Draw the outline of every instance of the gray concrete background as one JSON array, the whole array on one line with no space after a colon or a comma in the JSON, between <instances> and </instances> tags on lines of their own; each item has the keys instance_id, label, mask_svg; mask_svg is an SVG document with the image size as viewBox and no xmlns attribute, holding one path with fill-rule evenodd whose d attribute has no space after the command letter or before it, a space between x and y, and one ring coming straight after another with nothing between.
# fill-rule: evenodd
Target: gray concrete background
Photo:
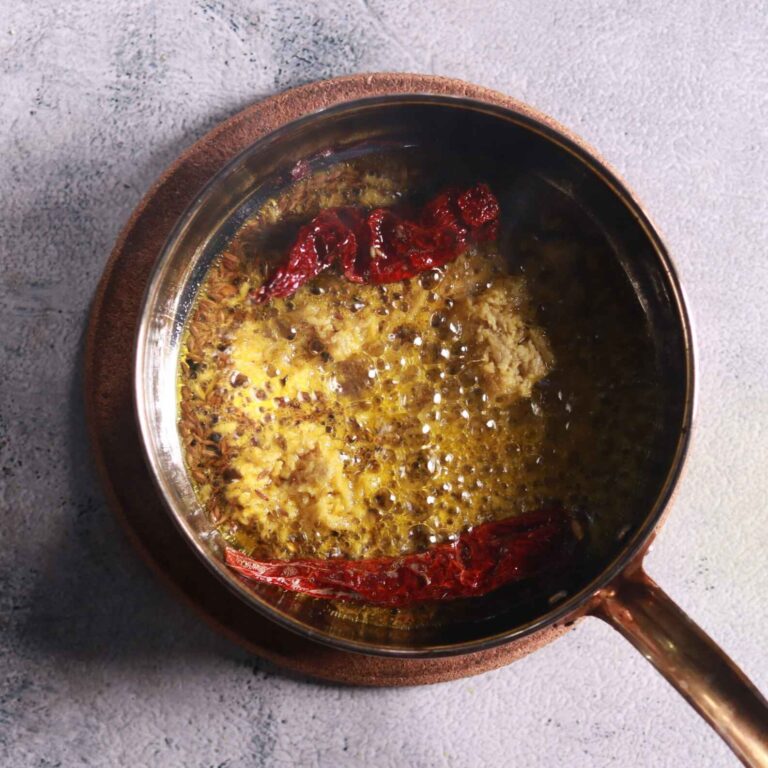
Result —
<instances>
[{"instance_id":1,"label":"gray concrete background","mask_svg":"<svg viewBox=\"0 0 768 768\"><path fill-rule=\"evenodd\" d=\"M765 2L698 0L682 2L382 2L248 2L244 0L64 2L5 2L0 23L0 319L3 372L0 394L0 766L395 766L735 766L725 747L629 645L596 619L509 669L420 690L353 690L290 679L216 636L165 591L135 556L105 505L88 460L79 390L82 338L89 302L115 236L144 191L174 157L218 121L266 94L316 78L365 70L407 70L452 75L505 91L550 113L598 147L632 184L667 237L698 320L700 387L698 432L673 514L649 559L649 570L767 691L766 628L768 617L768 386L766 372L768 309L768 135L768 7Z\"/></svg>"}]
</instances>

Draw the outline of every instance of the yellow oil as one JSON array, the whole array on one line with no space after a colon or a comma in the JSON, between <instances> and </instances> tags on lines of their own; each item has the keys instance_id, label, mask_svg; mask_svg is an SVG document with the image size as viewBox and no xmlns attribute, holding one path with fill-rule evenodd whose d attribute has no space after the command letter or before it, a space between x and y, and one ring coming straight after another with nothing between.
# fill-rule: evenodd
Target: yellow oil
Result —
<instances>
[{"instance_id":1,"label":"yellow oil","mask_svg":"<svg viewBox=\"0 0 768 768\"><path fill-rule=\"evenodd\" d=\"M218 499L242 546L275 557L393 555L442 541L473 524L518 512L521 463L541 444L543 422L529 402L533 385L546 374L552 358L541 330L528 321L524 281L505 273L500 256L488 250L469 252L450 265L410 281L383 286L354 285L333 274L320 278L290 298L248 308L246 318L228 334L218 336L205 373L199 373L192 386L204 396L214 388L223 396L214 432L226 440L227 468L220 482L215 468L203 464L208 487L221 486ZM513 356L497 362L485 336L493 334ZM248 303L243 282L234 303Z\"/></svg>"},{"instance_id":2,"label":"yellow oil","mask_svg":"<svg viewBox=\"0 0 768 768\"><path fill-rule=\"evenodd\" d=\"M664 409L651 343L634 292L602 243L560 213L520 223L511 260L508 243L471 250L443 269L391 286L355 286L335 274L324 274L289 298L254 306L248 296L285 255L299 225L321 209L335 205L393 205L412 182L408 169L397 164L385 175L341 165L296 183L262 206L211 267L185 331L179 374L179 429L198 497L225 538L245 551L270 558L392 555L421 549L483 521L515 515L553 499L587 510L598 521L589 546L608 551L630 526L637 507L653 494L652 448Z\"/></svg>"}]
</instances>

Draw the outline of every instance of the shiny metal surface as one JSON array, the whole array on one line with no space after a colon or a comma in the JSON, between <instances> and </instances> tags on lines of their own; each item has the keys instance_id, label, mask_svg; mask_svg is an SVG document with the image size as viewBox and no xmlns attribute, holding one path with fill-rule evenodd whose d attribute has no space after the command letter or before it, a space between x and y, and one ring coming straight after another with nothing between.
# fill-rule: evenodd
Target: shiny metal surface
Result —
<instances>
[{"instance_id":1,"label":"shiny metal surface","mask_svg":"<svg viewBox=\"0 0 768 768\"><path fill-rule=\"evenodd\" d=\"M590 598L609 583L646 544L664 510L682 466L691 425L694 386L692 341L689 319L674 270L660 238L623 184L583 147L534 114L454 97L413 95L372 98L343 104L291 123L262 139L224 168L203 191L178 224L158 262L148 288L138 332L135 363L136 410L149 465L172 516L184 536L210 569L245 601L274 620L315 639L344 649L379 654L410 656L465 653L526 636L582 611ZM248 588L221 564L219 534L211 529L196 500L184 467L176 422L176 374L181 332L197 289L217 251L263 198L285 181L297 159L322 157L332 147L331 158L385 144L416 145L444 141L456 154L465 153L467 135L501 162L523 156L539 178L585 211L600 229L633 284L646 315L674 403L666 428L668 437L657 459L664 468L656 494L639 516L635 530L607 560L587 574L575 575L569 596L554 606L543 600L523 614L505 609L492 599L478 600L466 620L439 627L423 626L406 629L368 624L335 615L321 602L263 588Z\"/></svg>"},{"instance_id":2,"label":"shiny metal surface","mask_svg":"<svg viewBox=\"0 0 768 768\"><path fill-rule=\"evenodd\" d=\"M642 570L638 570L622 577L602 594L595 613L613 626L627 638L716 730L746 766L768 766L768 702L728 657Z\"/></svg>"}]
</instances>

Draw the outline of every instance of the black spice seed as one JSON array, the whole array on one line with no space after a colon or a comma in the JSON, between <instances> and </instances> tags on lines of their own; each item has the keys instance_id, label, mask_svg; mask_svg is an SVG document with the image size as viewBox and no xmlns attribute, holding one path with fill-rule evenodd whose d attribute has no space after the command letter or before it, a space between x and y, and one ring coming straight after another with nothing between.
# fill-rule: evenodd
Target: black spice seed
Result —
<instances>
[{"instance_id":1,"label":"black spice seed","mask_svg":"<svg viewBox=\"0 0 768 768\"><path fill-rule=\"evenodd\" d=\"M233 386L238 387L243 385L248 382L248 377L241 373L234 372L230 378L230 382Z\"/></svg>"}]
</instances>

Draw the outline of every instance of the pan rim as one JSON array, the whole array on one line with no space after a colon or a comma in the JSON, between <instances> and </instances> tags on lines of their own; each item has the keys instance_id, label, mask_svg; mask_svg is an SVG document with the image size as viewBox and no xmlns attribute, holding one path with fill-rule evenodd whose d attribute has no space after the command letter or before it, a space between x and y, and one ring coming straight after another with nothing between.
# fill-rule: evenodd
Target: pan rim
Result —
<instances>
[{"instance_id":1,"label":"pan rim","mask_svg":"<svg viewBox=\"0 0 768 768\"><path fill-rule=\"evenodd\" d=\"M648 547L664 516L683 470L688 450L695 411L696 395L694 333L687 302L671 257L658 231L629 187L591 148L546 116L511 100L508 106L465 96L414 91L352 99L318 109L286 123L262 137L231 159L215 174L187 208L172 230L152 270L142 303L134 353L134 404L144 455L165 507L177 528L199 558L227 587L250 606L276 623L313 640L342 650L375 655L411 658L447 656L476 652L527 637L579 614L595 595L606 587ZM538 133L575 157L600 178L620 200L637 221L661 265L669 287L684 343L685 365L684 404L681 427L673 457L656 500L635 533L605 568L585 586L554 608L521 625L484 638L457 643L428 645L415 647L395 646L383 647L322 632L276 609L244 586L202 546L184 515L170 500L165 479L151 447L153 428L148 417L145 348L149 323L152 318L152 298L156 293L173 245L186 225L199 211L217 188L244 158L258 152L267 142L308 122L354 109L392 104L424 104L441 104L488 113Z\"/></svg>"}]
</instances>

